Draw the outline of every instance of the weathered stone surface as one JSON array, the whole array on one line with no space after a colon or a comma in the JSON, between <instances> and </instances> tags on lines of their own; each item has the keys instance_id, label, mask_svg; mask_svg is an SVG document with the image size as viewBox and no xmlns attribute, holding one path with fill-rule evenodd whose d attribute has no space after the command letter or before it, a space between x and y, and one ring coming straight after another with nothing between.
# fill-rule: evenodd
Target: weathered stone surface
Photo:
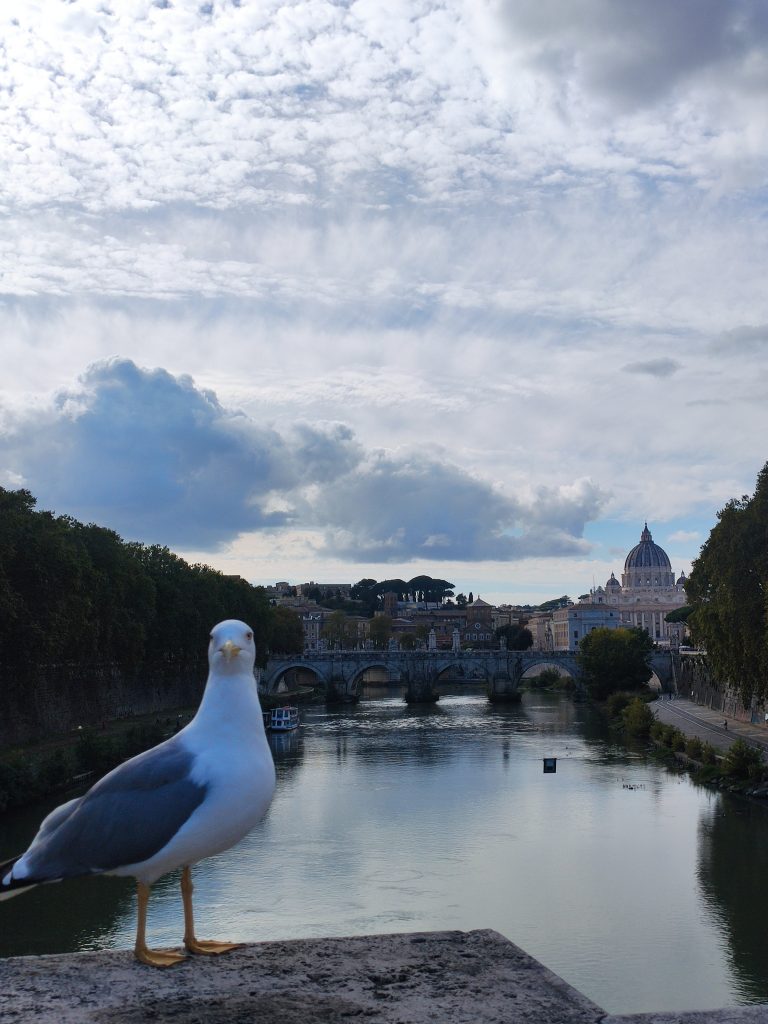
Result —
<instances>
[{"instance_id":1,"label":"weathered stone surface","mask_svg":"<svg viewBox=\"0 0 768 1024\"><path fill-rule=\"evenodd\" d=\"M33 1021L37 1024L332 1024L350 1022L377 1024L684 1024L768 1024L768 1005L699 1012L609 1015L511 942L489 930L301 940L250 945L220 958L197 957L164 972L138 965L128 951L0 959L0 1021L4 1024Z\"/></svg>"},{"instance_id":2,"label":"weathered stone surface","mask_svg":"<svg viewBox=\"0 0 768 1024\"><path fill-rule=\"evenodd\" d=\"M404 1024L439 1021L454 1024L592 1024L603 1017L603 1011L505 938L491 930L292 941L251 945L221 958L196 958L163 972L136 964L128 951L8 959L0 962L3 1022L123 1024L287 1024L346 1021Z\"/></svg>"},{"instance_id":3,"label":"weathered stone surface","mask_svg":"<svg viewBox=\"0 0 768 1024\"><path fill-rule=\"evenodd\" d=\"M616 1016L606 1016L600 1024L768 1024L768 1006L760 1005L694 1012L656 1013Z\"/></svg>"}]
</instances>

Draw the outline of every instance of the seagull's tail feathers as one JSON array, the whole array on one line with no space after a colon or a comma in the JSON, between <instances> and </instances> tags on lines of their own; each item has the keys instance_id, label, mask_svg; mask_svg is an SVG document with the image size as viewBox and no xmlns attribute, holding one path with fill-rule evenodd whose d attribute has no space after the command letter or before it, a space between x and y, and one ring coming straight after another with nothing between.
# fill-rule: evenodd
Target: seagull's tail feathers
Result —
<instances>
[{"instance_id":1,"label":"seagull's tail feathers","mask_svg":"<svg viewBox=\"0 0 768 1024\"><path fill-rule=\"evenodd\" d=\"M22 892L33 887L38 883L23 879L14 879L12 873L14 866L21 856L20 855L4 862L0 863L0 901L6 900L18 895Z\"/></svg>"}]
</instances>

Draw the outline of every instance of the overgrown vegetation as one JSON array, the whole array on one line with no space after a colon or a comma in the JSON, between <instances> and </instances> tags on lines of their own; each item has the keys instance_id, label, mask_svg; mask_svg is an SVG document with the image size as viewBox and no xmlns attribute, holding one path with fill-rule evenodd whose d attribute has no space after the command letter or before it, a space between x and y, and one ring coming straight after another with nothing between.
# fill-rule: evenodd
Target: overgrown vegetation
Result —
<instances>
[{"instance_id":1,"label":"overgrown vegetation","mask_svg":"<svg viewBox=\"0 0 768 1024\"><path fill-rule=\"evenodd\" d=\"M768 462L758 475L754 495L731 500L718 514L718 521L694 563L686 585L686 593L694 608L686 621L695 641L706 650L714 678L739 688L744 703L747 707L753 697L766 698L768 687Z\"/></svg>"},{"instance_id":2,"label":"overgrown vegetation","mask_svg":"<svg viewBox=\"0 0 768 1024\"><path fill-rule=\"evenodd\" d=\"M79 730L75 743L36 756L27 754L0 762L0 812L27 805L64 791L80 782L90 781L101 776L123 761L159 743L173 731L174 724L170 718L153 722L137 724L116 735L100 735L90 728Z\"/></svg>"}]
</instances>

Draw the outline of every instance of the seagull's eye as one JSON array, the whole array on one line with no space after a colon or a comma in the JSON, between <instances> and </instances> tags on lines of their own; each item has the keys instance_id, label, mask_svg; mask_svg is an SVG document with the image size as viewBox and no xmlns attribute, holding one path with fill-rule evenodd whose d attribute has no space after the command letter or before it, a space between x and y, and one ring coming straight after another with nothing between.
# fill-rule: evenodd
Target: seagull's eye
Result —
<instances>
[{"instance_id":1,"label":"seagull's eye","mask_svg":"<svg viewBox=\"0 0 768 1024\"><path fill-rule=\"evenodd\" d=\"M246 638L249 642L250 641L253 639L253 633L249 631L249 632L246 633Z\"/></svg>"}]
</instances>

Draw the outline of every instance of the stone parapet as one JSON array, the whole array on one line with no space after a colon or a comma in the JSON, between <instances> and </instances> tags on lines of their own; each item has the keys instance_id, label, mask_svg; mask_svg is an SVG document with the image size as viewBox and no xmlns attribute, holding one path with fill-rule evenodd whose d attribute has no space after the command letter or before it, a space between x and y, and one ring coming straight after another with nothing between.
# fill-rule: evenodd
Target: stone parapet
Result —
<instances>
[{"instance_id":1,"label":"stone parapet","mask_svg":"<svg viewBox=\"0 0 768 1024\"><path fill-rule=\"evenodd\" d=\"M755 1024L768 1021L768 1007L747 1007L702 1013L611 1016L496 931L480 930L301 940L252 944L221 958L197 957L165 972L141 966L125 951L1 959L0 963L1 1018L4 1023L34 1021L38 1024L237 1024L312 1024L362 1020L377 1024L425 1024L437 1021L453 1024L673 1024Z\"/></svg>"}]
</instances>

